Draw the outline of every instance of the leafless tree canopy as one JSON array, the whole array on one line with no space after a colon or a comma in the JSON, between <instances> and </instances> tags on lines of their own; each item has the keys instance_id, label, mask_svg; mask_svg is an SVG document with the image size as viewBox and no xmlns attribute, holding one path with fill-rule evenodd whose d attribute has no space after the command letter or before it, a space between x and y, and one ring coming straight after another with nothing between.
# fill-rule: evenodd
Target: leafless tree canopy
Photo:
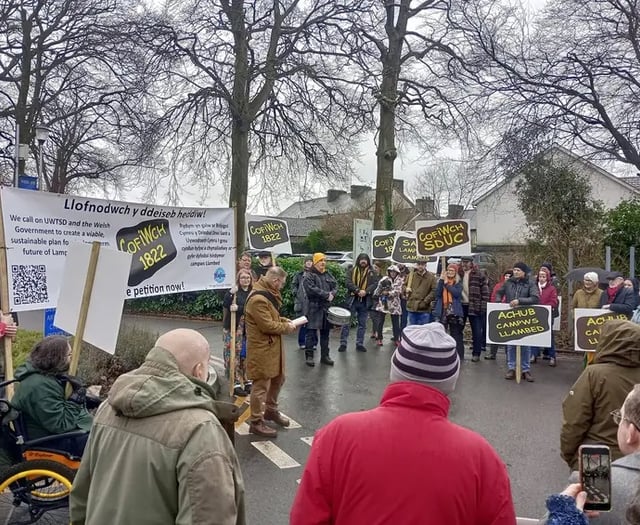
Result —
<instances>
[{"instance_id":1,"label":"leafless tree canopy","mask_svg":"<svg viewBox=\"0 0 640 525\"><path fill-rule=\"evenodd\" d=\"M36 125L47 125L51 130L50 145L46 150L44 182L49 191L64 192L71 188L80 189L86 180L119 185L123 168L144 165L145 153L138 140L144 119L141 101L143 91L140 78L142 61L131 35L122 32L123 23L134 13L134 3L127 0L64 0L59 1L33 0L17 2L2 2L0 10L0 137L14 148L15 122L20 126L20 143L31 145L35 156L34 134ZM7 148L4 152L5 162L15 156Z\"/></svg>"},{"instance_id":2,"label":"leafless tree canopy","mask_svg":"<svg viewBox=\"0 0 640 525\"><path fill-rule=\"evenodd\" d=\"M597 159L618 160L640 168L639 141L640 137L639 118L640 44L638 30L640 19L637 2L633 0L563 0L552 3L533 20L526 23L524 10L497 4L474 9L470 5L453 17L455 25L463 30L476 50L476 63L482 72L479 78L491 107L497 130L501 132L504 158L512 168L553 142L565 145Z\"/></svg>"}]
</instances>

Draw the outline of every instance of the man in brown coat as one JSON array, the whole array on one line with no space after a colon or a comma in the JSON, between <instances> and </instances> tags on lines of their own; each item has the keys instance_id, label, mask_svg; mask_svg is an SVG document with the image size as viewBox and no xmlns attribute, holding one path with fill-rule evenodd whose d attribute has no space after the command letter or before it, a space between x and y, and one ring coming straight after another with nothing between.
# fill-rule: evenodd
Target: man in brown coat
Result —
<instances>
[{"instance_id":1,"label":"man in brown coat","mask_svg":"<svg viewBox=\"0 0 640 525\"><path fill-rule=\"evenodd\" d=\"M250 422L250 433L266 437L274 437L278 434L276 430L266 425L265 421L272 421L283 428L289 426L290 421L278 411L278 396L284 381L284 352L282 335L294 332L296 328L290 320L280 316L279 310L282 304L281 290L285 285L287 274L281 267L274 266L268 269L265 275L254 285L245 305L245 328L247 340L247 353L246 364L248 377L253 380L250 398L251 417Z\"/></svg>"},{"instance_id":2,"label":"man in brown coat","mask_svg":"<svg viewBox=\"0 0 640 525\"><path fill-rule=\"evenodd\" d=\"M640 326L630 321L614 319L603 324L593 364L587 367L574 384L563 403L563 423L561 433L561 456L574 471L579 467L577 453L580 445L597 443L610 446L613 460L623 457L617 443L617 426L609 413L622 407L626 397L636 384L640 383Z\"/></svg>"}]
</instances>

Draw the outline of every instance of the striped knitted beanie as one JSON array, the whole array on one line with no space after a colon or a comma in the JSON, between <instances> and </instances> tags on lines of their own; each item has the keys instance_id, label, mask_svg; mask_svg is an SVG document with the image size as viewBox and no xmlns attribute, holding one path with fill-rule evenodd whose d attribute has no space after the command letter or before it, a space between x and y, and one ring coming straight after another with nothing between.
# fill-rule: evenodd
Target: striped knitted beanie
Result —
<instances>
[{"instance_id":1,"label":"striped knitted beanie","mask_svg":"<svg viewBox=\"0 0 640 525\"><path fill-rule=\"evenodd\" d=\"M456 349L456 342L451 336L447 334L443 325L437 321L424 325L410 325L403 330L400 344L393 354L391 362L390 378L391 382L402 381L413 381L426 384L438 389L448 396L454 391L460 368L459 358Z\"/></svg>"}]
</instances>

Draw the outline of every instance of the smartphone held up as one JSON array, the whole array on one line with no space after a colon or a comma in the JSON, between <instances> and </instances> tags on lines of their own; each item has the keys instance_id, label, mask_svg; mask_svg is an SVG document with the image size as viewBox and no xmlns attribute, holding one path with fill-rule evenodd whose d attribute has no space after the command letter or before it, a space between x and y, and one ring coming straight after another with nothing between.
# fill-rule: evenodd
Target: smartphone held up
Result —
<instances>
[{"instance_id":1,"label":"smartphone held up","mask_svg":"<svg viewBox=\"0 0 640 525\"><path fill-rule=\"evenodd\" d=\"M579 449L579 466L580 481L582 488L587 494L587 499L584 508L586 510L611 511L611 457L609 447L602 445L582 445Z\"/></svg>"}]
</instances>

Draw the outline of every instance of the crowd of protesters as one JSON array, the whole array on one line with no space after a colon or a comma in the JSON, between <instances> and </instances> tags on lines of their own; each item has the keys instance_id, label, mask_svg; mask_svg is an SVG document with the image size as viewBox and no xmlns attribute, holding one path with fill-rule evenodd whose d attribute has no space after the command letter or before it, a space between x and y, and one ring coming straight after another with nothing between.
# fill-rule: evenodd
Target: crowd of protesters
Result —
<instances>
[{"instance_id":1,"label":"crowd of protesters","mask_svg":"<svg viewBox=\"0 0 640 525\"><path fill-rule=\"evenodd\" d=\"M483 437L448 420L450 397L455 390L465 356L463 330L469 320L472 342L469 362L477 363L483 351L488 361L497 358L497 345L484 348L487 302L506 303L513 307L541 304L558 311L557 279L549 263L535 270L518 261L491 287L487 275L464 256L460 264L448 263L436 277L421 261L412 269L394 263L382 272L363 253L346 275L349 310L357 324L355 351L367 351L365 337L370 312L375 345L383 344L384 317L391 316L393 350L388 383L378 408L342 415L317 432L290 515L290 524L425 523L514 525L515 515L507 469L496 451ZM224 424L237 419L237 407L219 401L207 382L209 343L194 330L177 329L160 336L141 368L119 377L93 419L87 414L85 390L80 380L65 375L71 350L65 338L48 338L34 346L13 400L34 428L59 414L81 414L87 421L74 421L70 428L91 429L70 497L71 523L212 523L245 524L245 489L238 459ZM610 477L614 502L611 512L584 512L586 495L577 483L546 499L548 513L541 522L551 525L640 523L640 325L630 320L640 304L637 282L613 271L607 275L607 288L600 288L598 273L588 271L571 301L574 308L604 308L628 317L604 322L594 355L563 401L562 456L572 470L577 469L577 450L584 443L607 444L613 455ZM297 337L307 365L315 366L314 351L320 345L320 363L333 366L329 345L332 325L327 313L337 295L337 280L327 271L325 254L317 253L307 259L291 285L286 272L262 254L257 270L243 253L235 285L224 298L223 353L227 372L235 377L234 396L250 396L250 433L272 438L291 423L279 410L278 399L285 377L283 336L298 329L293 321L280 315L284 287L293 285L296 313L308 316ZM548 348L521 348L523 379L532 382L531 367L540 357L554 367L557 359L553 338ZM514 348L506 346L507 379L515 379ZM43 358L55 354L59 367L52 376L43 370ZM349 324L341 327L339 351L348 351ZM46 390L29 387L32 378L51 383ZM71 397L64 399L64 380L73 385ZM406 432L406 420L414 421L411 434ZM404 483L388 484L384 479L402 479ZM4 333L15 336L14 325Z\"/></svg>"}]
</instances>

